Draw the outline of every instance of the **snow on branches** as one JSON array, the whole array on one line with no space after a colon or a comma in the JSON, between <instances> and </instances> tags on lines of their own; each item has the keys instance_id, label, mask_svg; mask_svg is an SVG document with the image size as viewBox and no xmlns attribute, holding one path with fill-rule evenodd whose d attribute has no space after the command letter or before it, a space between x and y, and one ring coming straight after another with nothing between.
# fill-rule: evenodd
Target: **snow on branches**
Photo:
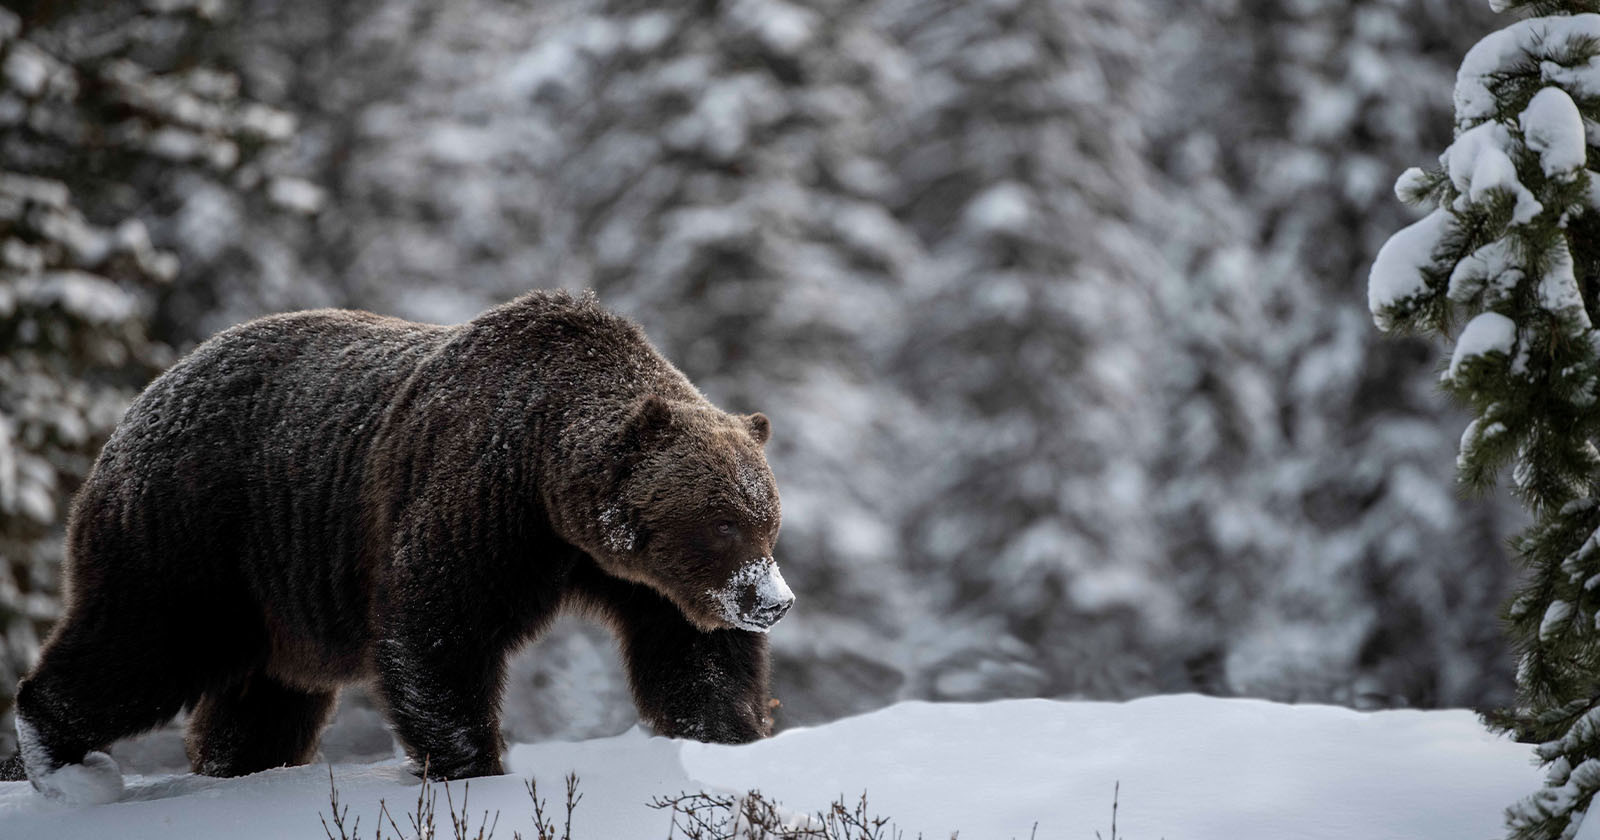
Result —
<instances>
[{"instance_id":1,"label":"snow on branches","mask_svg":"<svg viewBox=\"0 0 1600 840\"><path fill-rule=\"evenodd\" d=\"M236 189L261 189L266 201L277 206L315 204L289 181L264 175L255 163L258 152L289 139L296 129L292 115L240 95L241 81L229 71L191 62L155 61L163 38L177 40L216 14L215 1L153 0L92 11L97 36L74 41L0 8L0 709L9 705L10 693L37 649L41 633L59 611L57 569L62 550L61 525L68 499L139 386L170 362L170 351L147 334L156 292L177 278L178 257L154 245L146 224L134 215L153 192L148 187L189 171Z\"/></svg>"},{"instance_id":2,"label":"snow on branches","mask_svg":"<svg viewBox=\"0 0 1600 840\"><path fill-rule=\"evenodd\" d=\"M1593 444L1600 431L1600 337L1590 311L1600 293L1600 216L1594 196L1597 175L1587 168L1591 141L1600 135L1600 14L1580 13L1528 18L1484 38L1466 54L1457 76L1454 94L1456 138L1433 171L1407 170L1396 183L1396 194L1408 203L1436 205L1427 217L1393 235L1374 261L1368 288L1371 313L1382 330L1415 329L1446 334L1465 319L1441 382L1476 414L1462 436L1458 465L1463 482L1478 489L1493 486L1500 468L1510 463L1514 488L1536 517L1513 547L1530 574L1504 614L1521 657L1518 673L1519 707L1489 716L1493 725L1542 744L1538 755L1549 767L1547 787L1507 812L1512 836L1524 840L1572 837L1600 786L1600 747L1594 710L1600 709L1600 539L1600 453ZM1520 7L1544 13L1586 11L1584 3L1499 3L1494 8Z\"/></svg>"}]
</instances>

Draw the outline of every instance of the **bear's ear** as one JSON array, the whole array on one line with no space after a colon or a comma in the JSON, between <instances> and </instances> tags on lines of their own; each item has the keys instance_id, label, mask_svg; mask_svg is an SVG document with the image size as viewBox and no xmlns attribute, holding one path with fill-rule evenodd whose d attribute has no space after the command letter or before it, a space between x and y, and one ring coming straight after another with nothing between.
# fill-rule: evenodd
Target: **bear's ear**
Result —
<instances>
[{"instance_id":1,"label":"bear's ear","mask_svg":"<svg viewBox=\"0 0 1600 840\"><path fill-rule=\"evenodd\" d=\"M758 412L744 417L749 432L759 445L764 446L770 438L771 432L771 425L769 419L763 414Z\"/></svg>"},{"instance_id":2,"label":"bear's ear","mask_svg":"<svg viewBox=\"0 0 1600 840\"><path fill-rule=\"evenodd\" d=\"M636 402L625 422L623 431L625 438L635 444L641 444L656 437L671 426L673 419L673 412L669 403L662 397L656 394L651 394Z\"/></svg>"}]
</instances>

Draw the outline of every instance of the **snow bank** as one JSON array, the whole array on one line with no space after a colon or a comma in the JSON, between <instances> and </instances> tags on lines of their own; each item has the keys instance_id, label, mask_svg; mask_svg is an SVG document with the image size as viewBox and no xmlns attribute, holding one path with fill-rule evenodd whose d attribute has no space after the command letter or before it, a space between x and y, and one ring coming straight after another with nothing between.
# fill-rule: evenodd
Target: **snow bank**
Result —
<instances>
[{"instance_id":1,"label":"snow bank","mask_svg":"<svg viewBox=\"0 0 1600 840\"><path fill-rule=\"evenodd\" d=\"M557 800L562 773L577 771L584 796L573 825L575 840L659 840L667 835L667 816L646 807L650 797L706 788L725 791L759 788L792 810L813 810L866 789L872 810L894 818L906 836L1027 837L1037 820L1039 838L1083 837L1108 830L1113 784L1122 784L1117 830L1131 838L1205 839L1386 837L1449 840L1500 835L1502 810L1541 785L1527 747L1487 735L1467 711L1360 713L1336 707L1299 706L1183 695L1146 698L1124 704L1020 700L983 704L906 703L824 726L789 731L754 745L727 747L648 737L638 730L591 742L520 745L510 750L511 775L472 781L471 811L501 810L498 837L531 829L523 778L536 773L543 794ZM154 840L178 837L274 838L323 836L318 811L327 812L327 767L301 767L227 780L188 776L130 777L124 802L74 809L36 796L25 783L0 783L0 837ZM417 788L399 762L334 768L343 800L368 832L380 797L403 806Z\"/></svg>"}]
</instances>

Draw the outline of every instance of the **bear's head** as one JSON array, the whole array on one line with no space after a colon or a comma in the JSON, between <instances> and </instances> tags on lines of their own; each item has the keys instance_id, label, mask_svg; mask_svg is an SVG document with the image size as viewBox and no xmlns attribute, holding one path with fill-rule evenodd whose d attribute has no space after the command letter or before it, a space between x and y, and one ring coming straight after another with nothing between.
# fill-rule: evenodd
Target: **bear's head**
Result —
<instances>
[{"instance_id":1,"label":"bear's head","mask_svg":"<svg viewBox=\"0 0 1600 840\"><path fill-rule=\"evenodd\" d=\"M618 469L610 496L599 511L599 543L594 559L609 573L649 586L675 603L691 623L703 630L734 628L764 632L783 617L795 600L772 555L781 520L778 490L762 449L770 435L770 423L763 414L732 415L703 402L678 402L651 395L631 405L618 433Z\"/></svg>"}]
</instances>

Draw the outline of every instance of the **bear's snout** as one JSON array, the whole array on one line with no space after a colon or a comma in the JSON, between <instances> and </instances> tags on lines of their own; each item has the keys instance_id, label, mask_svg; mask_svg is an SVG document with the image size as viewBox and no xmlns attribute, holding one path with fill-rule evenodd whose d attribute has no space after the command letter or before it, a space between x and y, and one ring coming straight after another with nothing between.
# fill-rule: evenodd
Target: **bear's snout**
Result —
<instances>
[{"instance_id":1,"label":"bear's snout","mask_svg":"<svg viewBox=\"0 0 1600 840\"><path fill-rule=\"evenodd\" d=\"M764 632L785 616L795 601L795 596L784 580L773 557L765 557L753 560L740 567L720 590L713 590L708 593L718 605L723 619L733 626L741 629Z\"/></svg>"},{"instance_id":2,"label":"bear's snout","mask_svg":"<svg viewBox=\"0 0 1600 840\"><path fill-rule=\"evenodd\" d=\"M767 603L761 603L750 613L754 622L764 627L769 627L777 623L788 611L792 605L794 600L792 596L784 600Z\"/></svg>"}]
</instances>

